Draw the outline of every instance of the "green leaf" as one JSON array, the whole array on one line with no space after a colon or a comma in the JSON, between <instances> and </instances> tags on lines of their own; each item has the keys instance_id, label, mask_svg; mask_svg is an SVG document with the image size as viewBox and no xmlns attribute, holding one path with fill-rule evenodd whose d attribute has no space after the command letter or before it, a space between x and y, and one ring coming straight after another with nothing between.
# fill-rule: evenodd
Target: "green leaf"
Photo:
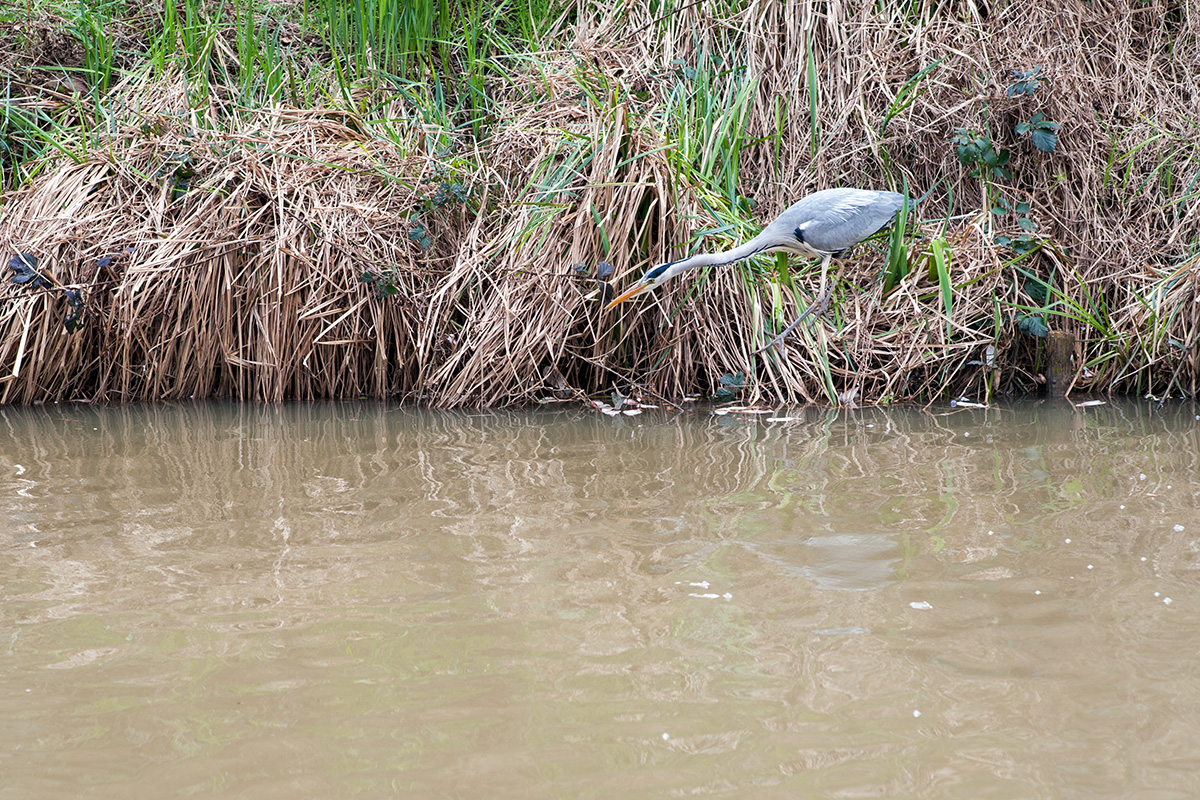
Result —
<instances>
[{"instance_id":1,"label":"green leaf","mask_svg":"<svg viewBox=\"0 0 1200 800\"><path fill-rule=\"evenodd\" d=\"M1017 213L1022 214L1027 214L1031 209L1031 204L1027 201L1021 201L1016 205L1015 209Z\"/></svg>"},{"instance_id":2,"label":"green leaf","mask_svg":"<svg viewBox=\"0 0 1200 800\"><path fill-rule=\"evenodd\" d=\"M742 370L736 373L727 373L722 375L719 379L719 384L723 386L739 389L744 388L745 384L745 374Z\"/></svg>"},{"instance_id":3,"label":"green leaf","mask_svg":"<svg viewBox=\"0 0 1200 800\"><path fill-rule=\"evenodd\" d=\"M1037 240L1031 237L1026 233L1022 233L1012 245L1013 249L1019 252L1024 253L1031 252L1037 248L1038 244Z\"/></svg>"},{"instance_id":4,"label":"green leaf","mask_svg":"<svg viewBox=\"0 0 1200 800\"><path fill-rule=\"evenodd\" d=\"M1030 133L1031 139L1036 148L1044 152L1054 152L1057 142L1057 134L1044 128L1037 128Z\"/></svg>"},{"instance_id":5,"label":"green leaf","mask_svg":"<svg viewBox=\"0 0 1200 800\"><path fill-rule=\"evenodd\" d=\"M1028 122L1019 122L1016 126L1016 134L1023 135L1029 132L1033 126Z\"/></svg>"},{"instance_id":6,"label":"green leaf","mask_svg":"<svg viewBox=\"0 0 1200 800\"><path fill-rule=\"evenodd\" d=\"M711 396L713 400L720 402L726 402L735 398L745 385L746 376L744 372L740 371L736 373L727 373L721 376L718 380L719 387Z\"/></svg>"},{"instance_id":7,"label":"green leaf","mask_svg":"<svg viewBox=\"0 0 1200 800\"><path fill-rule=\"evenodd\" d=\"M1018 329L1025 334L1040 338L1045 338L1048 334L1048 327L1039 315L1026 314L1018 317L1016 321Z\"/></svg>"},{"instance_id":8,"label":"green leaf","mask_svg":"<svg viewBox=\"0 0 1200 800\"><path fill-rule=\"evenodd\" d=\"M949 273L949 267L950 253L943 240L939 239L934 239L931 244L931 254L935 265L946 318L947 336L950 337L953 303L953 289Z\"/></svg>"},{"instance_id":9,"label":"green leaf","mask_svg":"<svg viewBox=\"0 0 1200 800\"><path fill-rule=\"evenodd\" d=\"M1025 231L1034 232L1038 229L1037 223L1027 217L1022 217L1017 220L1018 225Z\"/></svg>"}]
</instances>

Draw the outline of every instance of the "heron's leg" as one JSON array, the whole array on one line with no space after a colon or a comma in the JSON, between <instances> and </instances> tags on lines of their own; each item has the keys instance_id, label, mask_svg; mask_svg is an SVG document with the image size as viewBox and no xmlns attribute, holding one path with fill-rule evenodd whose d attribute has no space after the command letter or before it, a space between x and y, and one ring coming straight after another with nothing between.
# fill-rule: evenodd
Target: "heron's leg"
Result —
<instances>
[{"instance_id":1,"label":"heron's leg","mask_svg":"<svg viewBox=\"0 0 1200 800\"><path fill-rule=\"evenodd\" d=\"M831 260L831 255L826 254L822 259L822 265L820 287L818 294L813 303L782 331L774 337L766 344L751 353L757 354L777 345L793 330L803 321L814 313L818 315L826 310L831 298L831 291L826 288L828 268Z\"/></svg>"}]
</instances>

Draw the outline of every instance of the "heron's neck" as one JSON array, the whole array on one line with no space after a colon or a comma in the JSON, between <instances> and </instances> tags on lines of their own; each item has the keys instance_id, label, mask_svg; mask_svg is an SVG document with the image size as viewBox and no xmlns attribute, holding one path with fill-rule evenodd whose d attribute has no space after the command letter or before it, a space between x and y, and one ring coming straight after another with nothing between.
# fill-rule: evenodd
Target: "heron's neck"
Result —
<instances>
[{"instance_id":1,"label":"heron's neck","mask_svg":"<svg viewBox=\"0 0 1200 800\"><path fill-rule=\"evenodd\" d=\"M735 263L763 251L769 247L762 232L759 235L736 247L728 250L711 253L700 253L681 260L675 263L674 275L684 271L704 266L723 266Z\"/></svg>"}]
</instances>

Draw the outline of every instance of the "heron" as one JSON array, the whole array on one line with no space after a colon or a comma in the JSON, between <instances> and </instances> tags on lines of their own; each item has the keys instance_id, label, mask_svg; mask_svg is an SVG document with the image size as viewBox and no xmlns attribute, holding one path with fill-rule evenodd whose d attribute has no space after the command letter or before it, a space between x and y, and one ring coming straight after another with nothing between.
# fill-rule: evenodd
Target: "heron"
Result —
<instances>
[{"instance_id":1,"label":"heron","mask_svg":"<svg viewBox=\"0 0 1200 800\"><path fill-rule=\"evenodd\" d=\"M704 266L726 266L760 253L783 252L821 260L820 289L812 304L794 321L765 345L754 352L759 353L779 343L798 325L813 313L823 311L830 299L826 285L830 260L840 259L844 251L880 231L891 223L908 198L901 193L850 188L831 188L808 195L786 209L756 236L737 247L716 253L703 253L652 267L629 289L606 305L606 311L636 296L650 291L686 271Z\"/></svg>"}]
</instances>

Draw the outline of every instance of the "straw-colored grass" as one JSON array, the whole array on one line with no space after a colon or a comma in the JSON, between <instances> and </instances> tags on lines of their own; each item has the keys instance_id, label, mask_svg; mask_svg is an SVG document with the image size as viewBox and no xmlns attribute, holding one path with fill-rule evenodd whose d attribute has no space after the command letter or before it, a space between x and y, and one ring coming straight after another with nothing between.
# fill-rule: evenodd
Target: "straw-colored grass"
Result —
<instances>
[{"instance_id":1,"label":"straw-colored grass","mask_svg":"<svg viewBox=\"0 0 1200 800\"><path fill-rule=\"evenodd\" d=\"M245 46L222 34L205 53L137 72L132 63L107 92L42 80L47 49L3 63L24 91L5 106L8 141L24 143L26 161L4 161L0 254L34 253L50 289L0 284L0 402L100 401L217 396L269 400L370 396L446 405L502 405L615 390L671 400L713 392L722 376L744 374L744 399L862 403L1037 390L1041 347L1031 320L1076 334L1080 362L1074 390L1196 394L1200 377L1200 14L1183 2L853 4L741 3L713 0L662 8L571 2L537 20L537 43L440 41L413 57L409 75L358 74L298 33L258 60L293 66L290 80L254 81L236 63ZM902 242L910 269L886 294L887 237L856 247L840 272L830 309L774 351L752 352L810 301L818 283L815 265L769 257L678 279L655 295L603 312L601 287L572 267L610 261L620 287L660 262L745 239L798 197L830 185L902 190L924 197ZM957 129L971 130L1012 151L1009 176L972 175L950 142ZM1061 124L1057 149L1043 154L1016 127L1038 113ZM83 293L85 322L76 334L64 330L68 287ZM1009 97L1015 74L1037 68L1041 87ZM998 244L1031 229L1029 253Z\"/></svg>"}]
</instances>

